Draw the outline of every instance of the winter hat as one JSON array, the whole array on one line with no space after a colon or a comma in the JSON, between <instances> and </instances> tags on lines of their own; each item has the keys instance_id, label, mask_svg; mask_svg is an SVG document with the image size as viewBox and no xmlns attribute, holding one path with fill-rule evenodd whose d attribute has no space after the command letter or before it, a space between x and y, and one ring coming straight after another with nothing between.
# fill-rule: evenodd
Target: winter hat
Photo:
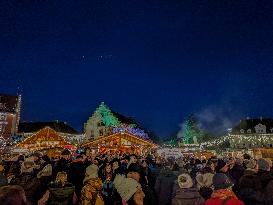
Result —
<instances>
[{"instance_id":1,"label":"winter hat","mask_svg":"<svg viewBox=\"0 0 273 205\"><path fill-rule=\"evenodd\" d=\"M90 179L95 178L99 177L98 176L98 166L94 164L91 165L86 168L86 170L85 177L83 183L84 181L84 183Z\"/></svg>"},{"instance_id":2,"label":"winter hat","mask_svg":"<svg viewBox=\"0 0 273 205\"><path fill-rule=\"evenodd\" d=\"M29 173L33 172L34 167L35 169L35 164L33 158L31 157L28 158L27 157L23 163L22 162L21 169L21 173Z\"/></svg>"},{"instance_id":3,"label":"winter hat","mask_svg":"<svg viewBox=\"0 0 273 205\"><path fill-rule=\"evenodd\" d=\"M203 174L199 174L196 176L196 180L199 187L211 187L213 183L213 178L214 174L210 173L207 173Z\"/></svg>"},{"instance_id":4,"label":"winter hat","mask_svg":"<svg viewBox=\"0 0 273 205\"><path fill-rule=\"evenodd\" d=\"M116 175L116 176L113 183L114 183L114 185L117 190L117 191L121 197L121 198L127 202L137 191L137 190L141 188L141 185L135 180L130 178L126 178L122 175Z\"/></svg>"},{"instance_id":5,"label":"winter hat","mask_svg":"<svg viewBox=\"0 0 273 205\"><path fill-rule=\"evenodd\" d=\"M233 186L234 185L226 175L222 173L217 173L213 176L213 180L214 190L225 189Z\"/></svg>"},{"instance_id":6,"label":"winter hat","mask_svg":"<svg viewBox=\"0 0 273 205\"><path fill-rule=\"evenodd\" d=\"M257 161L259 171L260 170L268 171L270 168L269 164L267 160L263 158L259 158Z\"/></svg>"},{"instance_id":7,"label":"winter hat","mask_svg":"<svg viewBox=\"0 0 273 205\"><path fill-rule=\"evenodd\" d=\"M245 160L245 165L247 169L255 169L256 163L256 161L252 159L248 159L250 160Z\"/></svg>"},{"instance_id":8,"label":"winter hat","mask_svg":"<svg viewBox=\"0 0 273 205\"><path fill-rule=\"evenodd\" d=\"M219 172L225 165L226 167L226 162L224 160L220 159L217 161L217 166L215 168L216 172Z\"/></svg>"},{"instance_id":9,"label":"winter hat","mask_svg":"<svg viewBox=\"0 0 273 205\"><path fill-rule=\"evenodd\" d=\"M182 174L178 176L178 184L180 188L191 188L193 185L192 179L190 175L185 173L186 174Z\"/></svg>"},{"instance_id":10,"label":"winter hat","mask_svg":"<svg viewBox=\"0 0 273 205\"><path fill-rule=\"evenodd\" d=\"M136 163L131 163L128 168L127 171L127 173L132 172L136 172L140 174L141 174L141 166Z\"/></svg>"}]
</instances>

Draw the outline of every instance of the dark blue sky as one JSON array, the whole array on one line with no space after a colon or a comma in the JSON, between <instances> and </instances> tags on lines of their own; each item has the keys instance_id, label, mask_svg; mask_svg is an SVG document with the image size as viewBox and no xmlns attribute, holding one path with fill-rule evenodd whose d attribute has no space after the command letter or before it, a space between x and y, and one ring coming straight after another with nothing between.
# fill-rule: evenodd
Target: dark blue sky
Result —
<instances>
[{"instance_id":1,"label":"dark blue sky","mask_svg":"<svg viewBox=\"0 0 273 205\"><path fill-rule=\"evenodd\" d=\"M114 110L128 116L134 117L146 127L154 131L162 137L177 131L186 116L193 112L199 118L201 125L214 131L219 131L231 126L242 118L248 117L273 117L273 40L272 1L256 0L244 0L200 1L132 0L128 1L112 0L47 0L43 1L3 0L0 4L0 83L1 92L15 94L17 85L23 90L23 108L22 119L26 121L47 120L57 119L66 121L79 130L83 130L83 124L102 100Z\"/></svg>"}]
</instances>

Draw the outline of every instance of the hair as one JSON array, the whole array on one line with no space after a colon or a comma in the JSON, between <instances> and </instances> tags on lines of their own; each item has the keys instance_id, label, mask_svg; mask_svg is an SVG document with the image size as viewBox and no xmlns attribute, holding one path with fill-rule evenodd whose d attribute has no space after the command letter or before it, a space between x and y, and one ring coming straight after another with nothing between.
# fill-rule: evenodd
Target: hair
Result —
<instances>
[{"instance_id":1,"label":"hair","mask_svg":"<svg viewBox=\"0 0 273 205\"><path fill-rule=\"evenodd\" d=\"M79 155L75 158L78 159L83 159L83 156L81 155Z\"/></svg>"},{"instance_id":2,"label":"hair","mask_svg":"<svg viewBox=\"0 0 273 205\"><path fill-rule=\"evenodd\" d=\"M62 171L63 172L58 172L55 180L56 183L61 185L64 186L67 181L67 176L66 172Z\"/></svg>"},{"instance_id":3,"label":"hair","mask_svg":"<svg viewBox=\"0 0 273 205\"><path fill-rule=\"evenodd\" d=\"M8 186L4 186L0 187L0 204L3 205L27 205L26 198L24 190L21 186L17 185L6 185Z\"/></svg>"}]
</instances>

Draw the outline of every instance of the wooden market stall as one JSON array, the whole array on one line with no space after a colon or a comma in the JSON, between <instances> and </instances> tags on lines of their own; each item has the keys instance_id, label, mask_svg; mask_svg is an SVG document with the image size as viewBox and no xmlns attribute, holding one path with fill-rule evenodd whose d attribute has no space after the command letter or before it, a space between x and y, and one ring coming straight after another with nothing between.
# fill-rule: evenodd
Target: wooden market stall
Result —
<instances>
[{"instance_id":1,"label":"wooden market stall","mask_svg":"<svg viewBox=\"0 0 273 205\"><path fill-rule=\"evenodd\" d=\"M148 153L153 149L157 148L159 146L157 145L151 141L142 138L132 134L125 132L120 132L118 133L113 134L106 136L100 137L96 139L92 140L81 145L82 148L89 149L95 152L104 153L108 152L113 153L132 153L139 154Z\"/></svg>"},{"instance_id":2,"label":"wooden market stall","mask_svg":"<svg viewBox=\"0 0 273 205\"><path fill-rule=\"evenodd\" d=\"M15 150L20 148L29 150L29 152L45 150L49 150L56 149L56 150L65 149L75 150L77 148L69 142L62 136L56 132L56 131L49 127L45 127L36 133L20 142L21 143L16 144L14 148Z\"/></svg>"}]
</instances>

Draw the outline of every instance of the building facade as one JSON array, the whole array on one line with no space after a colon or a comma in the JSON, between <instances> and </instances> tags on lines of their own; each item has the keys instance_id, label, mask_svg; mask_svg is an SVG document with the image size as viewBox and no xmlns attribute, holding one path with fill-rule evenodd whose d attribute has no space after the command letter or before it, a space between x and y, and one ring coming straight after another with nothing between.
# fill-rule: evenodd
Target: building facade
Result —
<instances>
[{"instance_id":1,"label":"building facade","mask_svg":"<svg viewBox=\"0 0 273 205\"><path fill-rule=\"evenodd\" d=\"M17 134L20 117L21 109L21 95L15 96L4 94L0 94L0 137L6 141L7 142L11 142L13 137Z\"/></svg>"},{"instance_id":2,"label":"building facade","mask_svg":"<svg viewBox=\"0 0 273 205\"><path fill-rule=\"evenodd\" d=\"M232 128L231 132L228 135L229 140L231 149L232 148L246 148L250 149L257 148L264 148L268 147L269 148L273 146L273 119L265 118L262 118L258 119L251 119L241 120L239 124Z\"/></svg>"}]
</instances>

